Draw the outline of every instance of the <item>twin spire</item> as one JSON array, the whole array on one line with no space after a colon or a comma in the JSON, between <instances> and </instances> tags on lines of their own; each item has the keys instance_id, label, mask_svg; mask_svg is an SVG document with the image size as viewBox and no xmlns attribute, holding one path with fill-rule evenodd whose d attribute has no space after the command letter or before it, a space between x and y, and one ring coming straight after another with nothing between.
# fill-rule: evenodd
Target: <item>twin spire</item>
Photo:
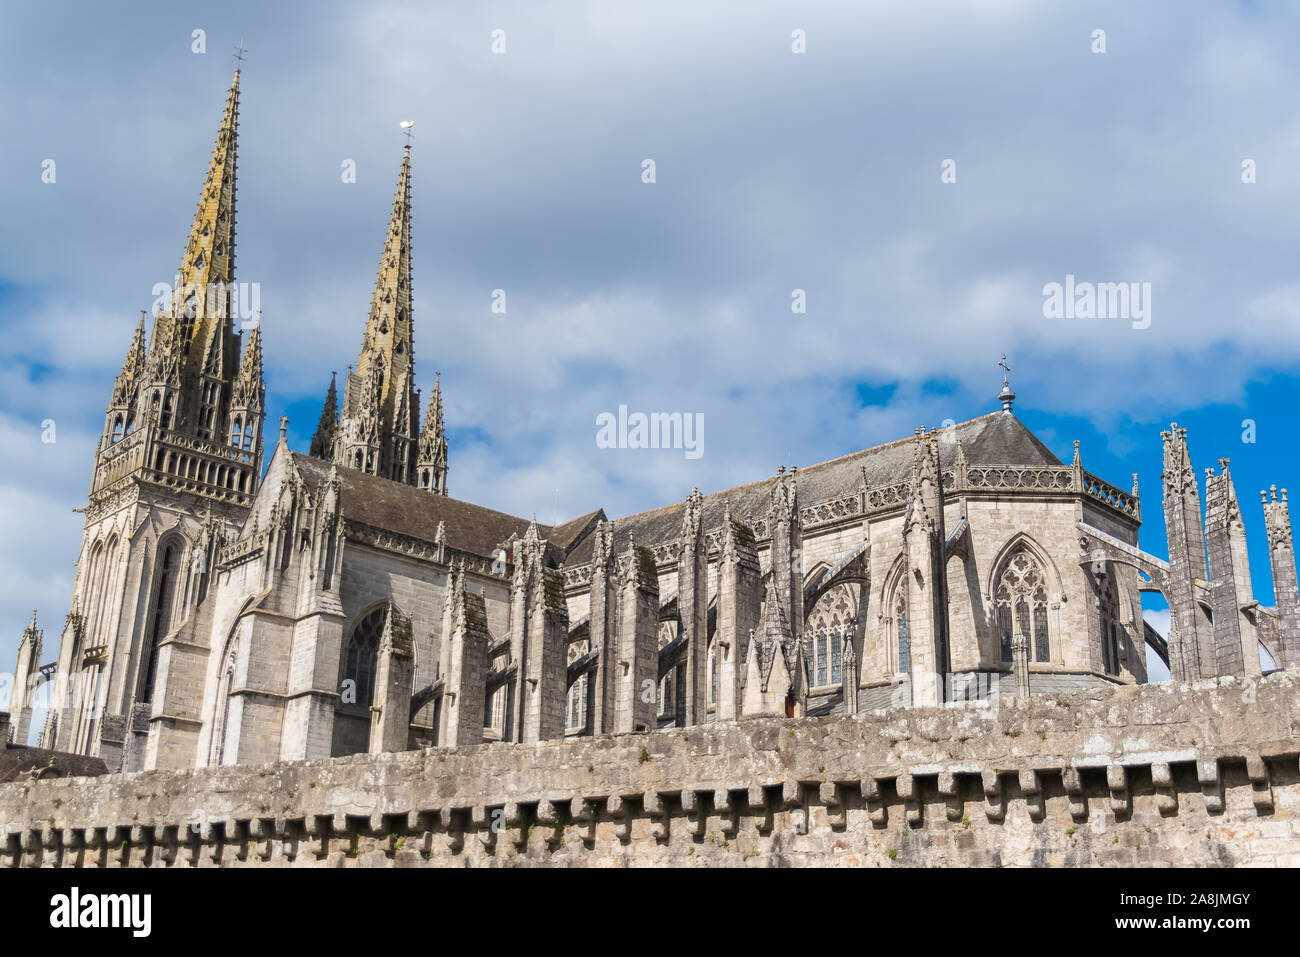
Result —
<instances>
[{"instance_id":1,"label":"twin spire","mask_svg":"<svg viewBox=\"0 0 1300 957\"><path fill-rule=\"evenodd\" d=\"M419 426L418 394L414 385L411 243L411 156L409 143L404 149L395 194L357 364L347 375L341 409L333 377L310 453L343 466L446 494L447 450L443 421L440 379L435 381L423 434Z\"/></svg>"},{"instance_id":2,"label":"twin spire","mask_svg":"<svg viewBox=\"0 0 1300 957\"><path fill-rule=\"evenodd\" d=\"M259 459L265 395L259 314L242 349L234 328L236 186L240 70L234 71L202 190L168 308L159 306L149 346L145 347L143 321L135 333L110 403L103 444L110 446L147 421L218 444L232 443ZM411 156L409 142L404 151L357 366L348 371L341 404L333 378L310 453L338 464L446 495L447 454L440 380L435 382L423 435L420 430L419 397L414 381L411 245Z\"/></svg>"}]
</instances>

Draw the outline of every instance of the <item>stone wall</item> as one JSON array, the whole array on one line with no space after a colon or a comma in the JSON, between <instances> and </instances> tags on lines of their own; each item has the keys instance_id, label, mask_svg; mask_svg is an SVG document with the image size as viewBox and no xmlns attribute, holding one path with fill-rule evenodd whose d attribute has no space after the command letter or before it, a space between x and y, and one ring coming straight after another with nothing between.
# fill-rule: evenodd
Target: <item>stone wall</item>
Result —
<instances>
[{"instance_id":1,"label":"stone wall","mask_svg":"<svg viewBox=\"0 0 1300 957\"><path fill-rule=\"evenodd\" d=\"M0 783L39 780L77 776L83 778L107 774L108 770L103 759L42 749L9 745L0 747Z\"/></svg>"},{"instance_id":2,"label":"stone wall","mask_svg":"<svg viewBox=\"0 0 1300 957\"><path fill-rule=\"evenodd\" d=\"M686 729L545 742L539 745L495 744L301 762L0 784L0 864L129 866L802 865L894 866L907 865L1300 865L1300 673L1280 672L1260 679L1222 678L1192 685L1127 686L957 708L882 711L852 716L794 719L764 718Z\"/></svg>"}]
</instances>

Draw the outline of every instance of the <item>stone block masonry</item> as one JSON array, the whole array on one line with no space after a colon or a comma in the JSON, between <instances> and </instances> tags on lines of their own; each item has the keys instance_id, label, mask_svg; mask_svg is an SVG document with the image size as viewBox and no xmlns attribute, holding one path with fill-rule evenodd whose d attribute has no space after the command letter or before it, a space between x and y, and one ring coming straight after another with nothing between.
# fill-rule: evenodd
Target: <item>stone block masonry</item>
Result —
<instances>
[{"instance_id":1,"label":"stone block masonry","mask_svg":"<svg viewBox=\"0 0 1300 957\"><path fill-rule=\"evenodd\" d=\"M1262 678L1224 677L1196 683L1129 686L955 708L923 708L814 719L758 718L718 725L527 744L490 744L298 762L29 781L0 785L0 864L7 866L622 866L1241 865L1300 866L1300 674L1282 671Z\"/></svg>"}]
</instances>

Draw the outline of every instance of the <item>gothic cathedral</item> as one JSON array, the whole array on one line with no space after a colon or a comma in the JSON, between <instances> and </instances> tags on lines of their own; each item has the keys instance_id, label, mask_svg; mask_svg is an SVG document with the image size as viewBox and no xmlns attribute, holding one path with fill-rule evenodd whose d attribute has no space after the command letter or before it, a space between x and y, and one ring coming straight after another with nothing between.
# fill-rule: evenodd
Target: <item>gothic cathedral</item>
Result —
<instances>
[{"instance_id":1,"label":"gothic cathedral","mask_svg":"<svg viewBox=\"0 0 1300 957\"><path fill-rule=\"evenodd\" d=\"M34 616L21 640L11 708L15 741L28 740L36 691L51 684L41 746L102 758L111 770L199 767L652 730L775 715L816 717L1146 683L1148 647L1179 680L1262 673L1260 648L1277 668L1300 668L1300 603L1286 491L1261 493L1277 600L1268 608L1252 598L1243 518L1226 459L1204 479L1205 508L1182 428L1164 432L1163 500L1169 559L1142 551L1137 476L1127 492L1085 470L1077 442L1071 462L1062 462L1016 417L1008 379L989 414L813 465L613 521L599 508L552 527L450 497L441 383L435 378L422 424L415 376L411 252L411 153L405 148L359 356L338 393L333 378L308 455L290 450L284 421L264 468L265 395L260 316L241 325L234 303L239 72L235 72L174 290L135 331L109 400L95 458L72 600L54 662L42 663L43 637ZM1167 638L1143 621L1141 593L1160 592L1172 608Z\"/></svg>"}]
</instances>

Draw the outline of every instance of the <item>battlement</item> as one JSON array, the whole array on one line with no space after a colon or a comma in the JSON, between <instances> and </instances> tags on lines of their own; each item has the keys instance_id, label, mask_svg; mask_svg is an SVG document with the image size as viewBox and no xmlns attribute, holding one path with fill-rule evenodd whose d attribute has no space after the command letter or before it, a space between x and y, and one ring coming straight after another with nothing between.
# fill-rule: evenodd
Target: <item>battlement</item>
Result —
<instances>
[{"instance_id":1,"label":"battlement","mask_svg":"<svg viewBox=\"0 0 1300 957\"><path fill-rule=\"evenodd\" d=\"M0 863L12 866L166 866L765 865L1298 865L1300 857L1300 674L1281 672L1261 678L1219 678L1193 684L1161 683L955 707L890 710L820 719L759 718L684 729L521 744L490 744L188 771L162 770L0 785Z\"/></svg>"}]
</instances>

